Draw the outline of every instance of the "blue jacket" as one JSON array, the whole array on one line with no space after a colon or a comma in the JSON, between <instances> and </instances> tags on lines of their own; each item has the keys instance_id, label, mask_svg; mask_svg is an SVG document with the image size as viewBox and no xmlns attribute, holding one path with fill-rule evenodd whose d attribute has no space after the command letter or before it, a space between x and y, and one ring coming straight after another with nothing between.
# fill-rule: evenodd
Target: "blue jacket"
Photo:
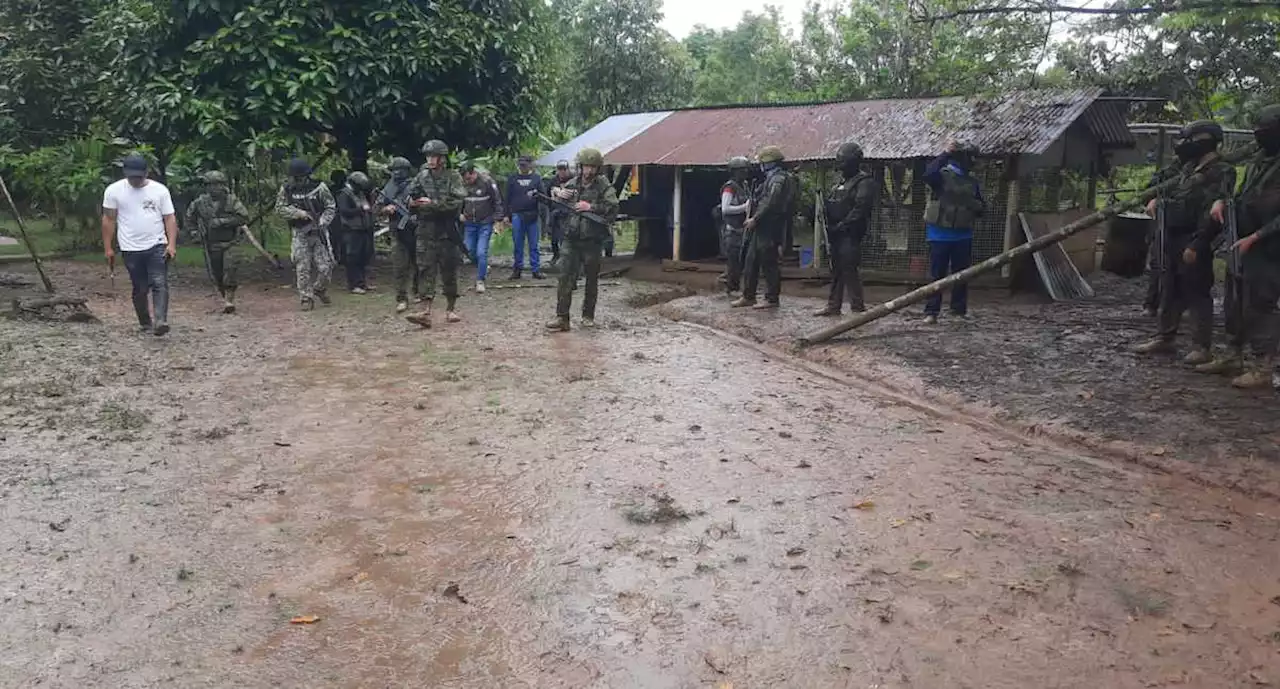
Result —
<instances>
[{"instance_id":1,"label":"blue jacket","mask_svg":"<svg viewBox=\"0 0 1280 689\"><path fill-rule=\"evenodd\" d=\"M926 167L924 179L926 183L935 194L941 193L943 181L943 169L949 169L954 173L960 175L969 174L952 161L949 153L944 153L931 161ZM949 228L926 224L926 241L971 241L973 236L973 228ZM977 192L978 201L984 201L979 188Z\"/></svg>"}]
</instances>

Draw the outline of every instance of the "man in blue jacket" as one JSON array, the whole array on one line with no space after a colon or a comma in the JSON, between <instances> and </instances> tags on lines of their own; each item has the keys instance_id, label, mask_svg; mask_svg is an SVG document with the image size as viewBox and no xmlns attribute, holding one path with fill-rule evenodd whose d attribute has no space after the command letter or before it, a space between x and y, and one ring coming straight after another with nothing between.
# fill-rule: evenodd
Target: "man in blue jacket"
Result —
<instances>
[{"instance_id":1,"label":"man in blue jacket","mask_svg":"<svg viewBox=\"0 0 1280 689\"><path fill-rule=\"evenodd\" d=\"M946 151L928 164L925 173L925 181L931 191L925 210L926 237L930 251L930 278L937 280L970 267L972 260L973 228L986 210L978 179L972 175L973 150L966 146L959 146L952 140ZM967 317L968 285L962 282L952 289L950 308L951 313L961 318ZM940 291L928 299L925 309L928 324L935 324L941 309L942 295Z\"/></svg>"},{"instance_id":2,"label":"man in blue jacket","mask_svg":"<svg viewBox=\"0 0 1280 689\"><path fill-rule=\"evenodd\" d=\"M539 211L538 200L532 195L542 190L542 179L533 168L533 160L531 156L523 155L518 158L518 172L509 176L507 180L505 194L507 213L512 226L514 247L514 258L512 279L521 279L524 262L524 247L528 247L530 266L534 279L542 279L540 267L538 215Z\"/></svg>"}]
</instances>

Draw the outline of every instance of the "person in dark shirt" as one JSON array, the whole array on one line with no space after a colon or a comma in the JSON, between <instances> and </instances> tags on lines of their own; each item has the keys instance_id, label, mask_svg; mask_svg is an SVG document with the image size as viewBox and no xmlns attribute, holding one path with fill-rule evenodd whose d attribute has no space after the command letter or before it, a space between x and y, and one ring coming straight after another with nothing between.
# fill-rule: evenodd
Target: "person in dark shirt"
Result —
<instances>
[{"instance_id":1,"label":"person in dark shirt","mask_svg":"<svg viewBox=\"0 0 1280 689\"><path fill-rule=\"evenodd\" d=\"M933 281L970 267L972 260L973 229L976 223L985 212L985 204L977 178L972 175L973 150L952 141L944 152L926 166L925 181L931 191L925 211L926 237L930 252L930 276ZM968 284L960 283L951 290L950 312L957 317L967 318ZM928 324L936 323L941 310L942 295L940 291L928 299L925 310Z\"/></svg>"},{"instance_id":2,"label":"person in dark shirt","mask_svg":"<svg viewBox=\"0 0 1280 689\"><path fill-rule=\"evenodd\" d=\"M524 263L524 250L527 244L533 279L542 279L539 248L538 202L534 194L542 190L542 178L533 168L533 160L531 156L523 155L518 158L518 172L509 176L507 180L505 194L507 215L512 227L514 250L514 258L512 279L521 279Z\"/></svg>"}]
</instances>

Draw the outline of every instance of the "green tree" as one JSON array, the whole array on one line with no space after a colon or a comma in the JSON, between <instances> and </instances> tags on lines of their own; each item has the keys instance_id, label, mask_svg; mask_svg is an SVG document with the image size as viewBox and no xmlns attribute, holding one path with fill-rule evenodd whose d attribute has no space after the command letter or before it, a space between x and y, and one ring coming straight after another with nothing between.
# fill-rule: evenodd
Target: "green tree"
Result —
<instances>
[{"instance_id":1,"label":"green tree","mask_svg":"<svg viewBox=\"0 0 1280 689\"><path fill-rule=\"evenodd\" d=\"M0 139L21 150L55 145L87 130L93 110L91 98L96 80L101 71L95 46L86 34L86 28L102 4L99 0L6 0L0 4Z\"/></svg>"},{"instance_id":2,"label":"green tree","mask_svg":"<svg viewBox=\"0 0 1280 689\"><path fill-rule=\"evenodd\" d=\"M441 0L429 4L410 0L263 0L118 0L100 17L99 34L112 50L114 70L103 100L122 132L157 144L158 157L165 141L197 141L221 156L242 156L263 148L298 148L300 141L330 140L350 153L353 167L365 168L371 146L414 156L423 139L439 137L457 146L507 147L533 132L538 117L539 51L546 11L541 0Z\"/></svg>"},{"instance_id":3,"label":"green tree","mask_svg":"<svg viewBox=\"0 0 1280 689\"><path fill-rule=\"evenodd\" d=\"M923 19L956 10L1006 4L999 0L970 1L962 0L852 0L844 7L823 9L811 3L803 18L801 58L809 91L822 98L884 98L981 93L1030 86L1045 52L1050 22L1043 14L1015 12L957 17L940 22Z\"/></svg>"},{"instance_id":4,"label":"green tree","mask_svg":"<svg viewBox=\"0 0 1280 689\"><path fill-rule=\"evenodd\" d=\"M1173 108L1153 107L1142 116L1177 121L1204 118L1222 118L1226 123L1247 127L1248 117L1255 109L1280 98L1280 7L1202 10L1128 15L1092 20L1078 29L1072 39L1057 48L1057 68L1077 83L1104 85L1119 93L1167 98Z\"/></svg>"},{"instance_id":5,"label":"green tree","mask_svg":"<svg viewBox=\"0 0 1280 689\"><path fill-rule=\"evenodd\" d=\"M686 105L692 93L694 65L684 47L661 28L661 0L556 0L554 36L563 37L553 76L557 85L555 117L562 123L590 124L614 114Z\"/></svg>"},{"instance_id":6,"label":"green tree","mask_svg":"<svg viewBox=\"0 0 1280 689\"><path fill-rule=\"evenodd\" d=\"M764 102L794 100L798 94L796 45L783 26L777 9L770 6L764 14L745 13L736 28L719 31L698 26L683 42L696 67L694 102L698 104Z\"/></svg>"}]
</instances>

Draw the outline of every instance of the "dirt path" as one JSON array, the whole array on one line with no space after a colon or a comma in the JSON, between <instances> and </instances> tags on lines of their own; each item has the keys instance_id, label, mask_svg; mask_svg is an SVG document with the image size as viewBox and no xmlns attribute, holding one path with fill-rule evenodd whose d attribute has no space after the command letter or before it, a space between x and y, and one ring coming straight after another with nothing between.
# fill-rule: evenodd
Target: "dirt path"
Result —
<instances>
[{"instance_id":1,"label":"dirt path","mask_svg":"<svg viewBox=\"0 0 1280 689\"><path fill-rule=\"evenodd\" d=\"M1 322L0 465L0 686L27 687L779 687L1253 687L1280 682L1280 506L945 420L624 304L652 301L655 287L626 283L605 292L601 330L553 337L538 332L554 294L550 289L497 290L464 300L465 324L424 334L391 317L387 294L301 315L287 289L249 290L238 317L216 317L212 299L194 285L178 291L174 334L167 342L132 334L127 303L78 266L60 265L58 280L83 286L104 326L58 326ZM320 617L314 625L290 625L301 614Z\"/></svg>"}]
</instances>

